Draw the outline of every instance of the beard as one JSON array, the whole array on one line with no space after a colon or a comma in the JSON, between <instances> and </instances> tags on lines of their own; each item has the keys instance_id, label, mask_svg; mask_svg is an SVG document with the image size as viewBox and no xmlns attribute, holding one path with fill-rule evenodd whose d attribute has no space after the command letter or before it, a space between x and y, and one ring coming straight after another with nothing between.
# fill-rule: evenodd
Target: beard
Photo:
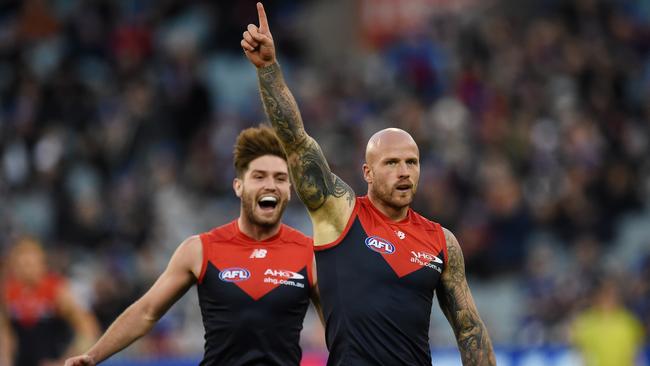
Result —
<instances>
[{"instance_id":1,"label":"beard","mask_svg":"<svg viewBox=\"0 0 650 366\"><path fill-rule=\"evenodd\" d=\"M280 198L274 210L272 215L264 215L258 204L257 199L254 194L248 194L244 193L242 196L242 205L244 216L253 224L262 227L269 228L278 224L288 203L288 199Z\"/></svg>"},{"instance_id":2,"label":"beard","mask_svg":"<svg viewBox=\"0 0 650 366\"><path fill-rule=\"evenodd\" d=\"M398 210L410 206L413 200L415 194L416 186L413 186L411 190L402 192L387 185L377 185L375 184L369 187L375 197L379 200L385 205L393 209Z\"/></svg>"}]
</instances>

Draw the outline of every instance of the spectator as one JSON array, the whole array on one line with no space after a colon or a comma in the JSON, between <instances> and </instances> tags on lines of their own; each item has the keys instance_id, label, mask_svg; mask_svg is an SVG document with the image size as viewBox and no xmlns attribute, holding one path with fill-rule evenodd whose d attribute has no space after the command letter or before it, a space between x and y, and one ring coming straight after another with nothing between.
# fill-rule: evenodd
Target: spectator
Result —
<instances>
[{"instance_id":1,"label":"spectator","mask_svg":"<svg viewBox=\"0 0 650 366\"><path fill-rule=\"evenodd\" d=\"M633 366L641 348L643 339L643 331L641 322L622 305L618 281L611 277L603 280L596 289L593 298L592 305L577 316L572 328L573 343L580 352L587 366Z\"/></svg>"},{"instance_id":2,"label":"spectator","mask_svg":"<svg viewBox=\"0 0 650 366\"><path fill-rule=\"evenodd\" d=\"M60 276L48 271L46 254L38 242L29 238L21 238L11 250L9 256L9 272L2 284L2 298L0 303L3 307L0 312L0 326L1 338L14 340L14 347L8 347L5 355L15 366L33 366L58 363L61 358L86 348L95 340L98 334L98 325L93 316L81 306L70 290L66 280ZM68 328L72 332L65 332Z\"/></svg>"}]
</instances>

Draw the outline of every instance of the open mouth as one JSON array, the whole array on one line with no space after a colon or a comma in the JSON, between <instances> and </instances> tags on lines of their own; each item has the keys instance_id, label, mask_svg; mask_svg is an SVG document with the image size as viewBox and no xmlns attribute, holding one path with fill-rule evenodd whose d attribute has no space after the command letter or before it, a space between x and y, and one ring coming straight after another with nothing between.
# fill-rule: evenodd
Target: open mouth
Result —
<instances>
[{"instance_id":1,"label":"open mouth","mask_svg":"<svg viewBox=\"0 0 650 366\"><path fill-rule=\"evenodd\" d=\"M264 196L258 200L258 204L262 210L274 210L278 203L278 201L277 197L271 196Z\"/></svg>"},{"instance_id":2,"label":"open mouth","mask_svg":"<svg viewBox=\"0 0 650 366\"><path fill-rule=\"evenodd\" d=\"M412 189L412 185L410 184L400 184L396 186L396 190L400 191L401 192L406 192L411 190Z\"/></svg>"}]
</instances>

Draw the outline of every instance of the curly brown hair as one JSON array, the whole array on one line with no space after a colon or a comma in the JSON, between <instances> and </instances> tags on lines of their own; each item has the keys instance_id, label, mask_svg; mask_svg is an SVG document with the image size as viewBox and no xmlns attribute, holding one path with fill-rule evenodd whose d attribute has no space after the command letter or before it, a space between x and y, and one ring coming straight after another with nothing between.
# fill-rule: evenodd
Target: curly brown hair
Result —
<instances>
[{"instance_id":1,"label":"curly brown hair","mask_svg":"<svg viewBox=\"0 0 650 366\"><path fill-rule=\"evenodd\" d=\"M237 138L233 151L234 159L233 159L237 177L242 178L248 167L250 162L261 156L268 155L278 156L286 161L286 155L273 129L266 125L262 124L257 127L248 128L241 131Z\"/></svg>"}]
</instances>

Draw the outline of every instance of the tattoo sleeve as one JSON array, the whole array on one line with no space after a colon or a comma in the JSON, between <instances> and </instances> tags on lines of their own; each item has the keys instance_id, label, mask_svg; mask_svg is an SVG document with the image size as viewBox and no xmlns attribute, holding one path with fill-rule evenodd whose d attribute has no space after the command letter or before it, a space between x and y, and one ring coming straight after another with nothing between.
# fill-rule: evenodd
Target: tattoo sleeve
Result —
<instances>
[{"instance_id":1,"label":"tattoo sleeve","mask_svg":"<svg viewBox=\"0 0 650 366\"><path fill-rule=\"evenodd\" d=\"M279 65L275 64L258 69L258 75L261 97L266 113L287 154L289 167L297 192L301 199L310 210L315 210L321 207L329 196L337 198L345 197L349 205L353 205L354 195L352 189L331 171L320 147L315 140L306 134L296 101L285 83Z\"/></svg>"},{"instance_id":2,"label":"tattoo sleeve","mask_svg":"<svg viewBox=\"0 0 650 366\"><path fill-rule=\"evenodd\" d=\"M443 273L437 291L440 307L451 325L454 332L462 359L463 365L496 365L492 344L487 330L479 315L466 280L463 255L457 240L452 233L445 229L445 235L448 251L448 263Z\"/></svg>"}]
</instances>

